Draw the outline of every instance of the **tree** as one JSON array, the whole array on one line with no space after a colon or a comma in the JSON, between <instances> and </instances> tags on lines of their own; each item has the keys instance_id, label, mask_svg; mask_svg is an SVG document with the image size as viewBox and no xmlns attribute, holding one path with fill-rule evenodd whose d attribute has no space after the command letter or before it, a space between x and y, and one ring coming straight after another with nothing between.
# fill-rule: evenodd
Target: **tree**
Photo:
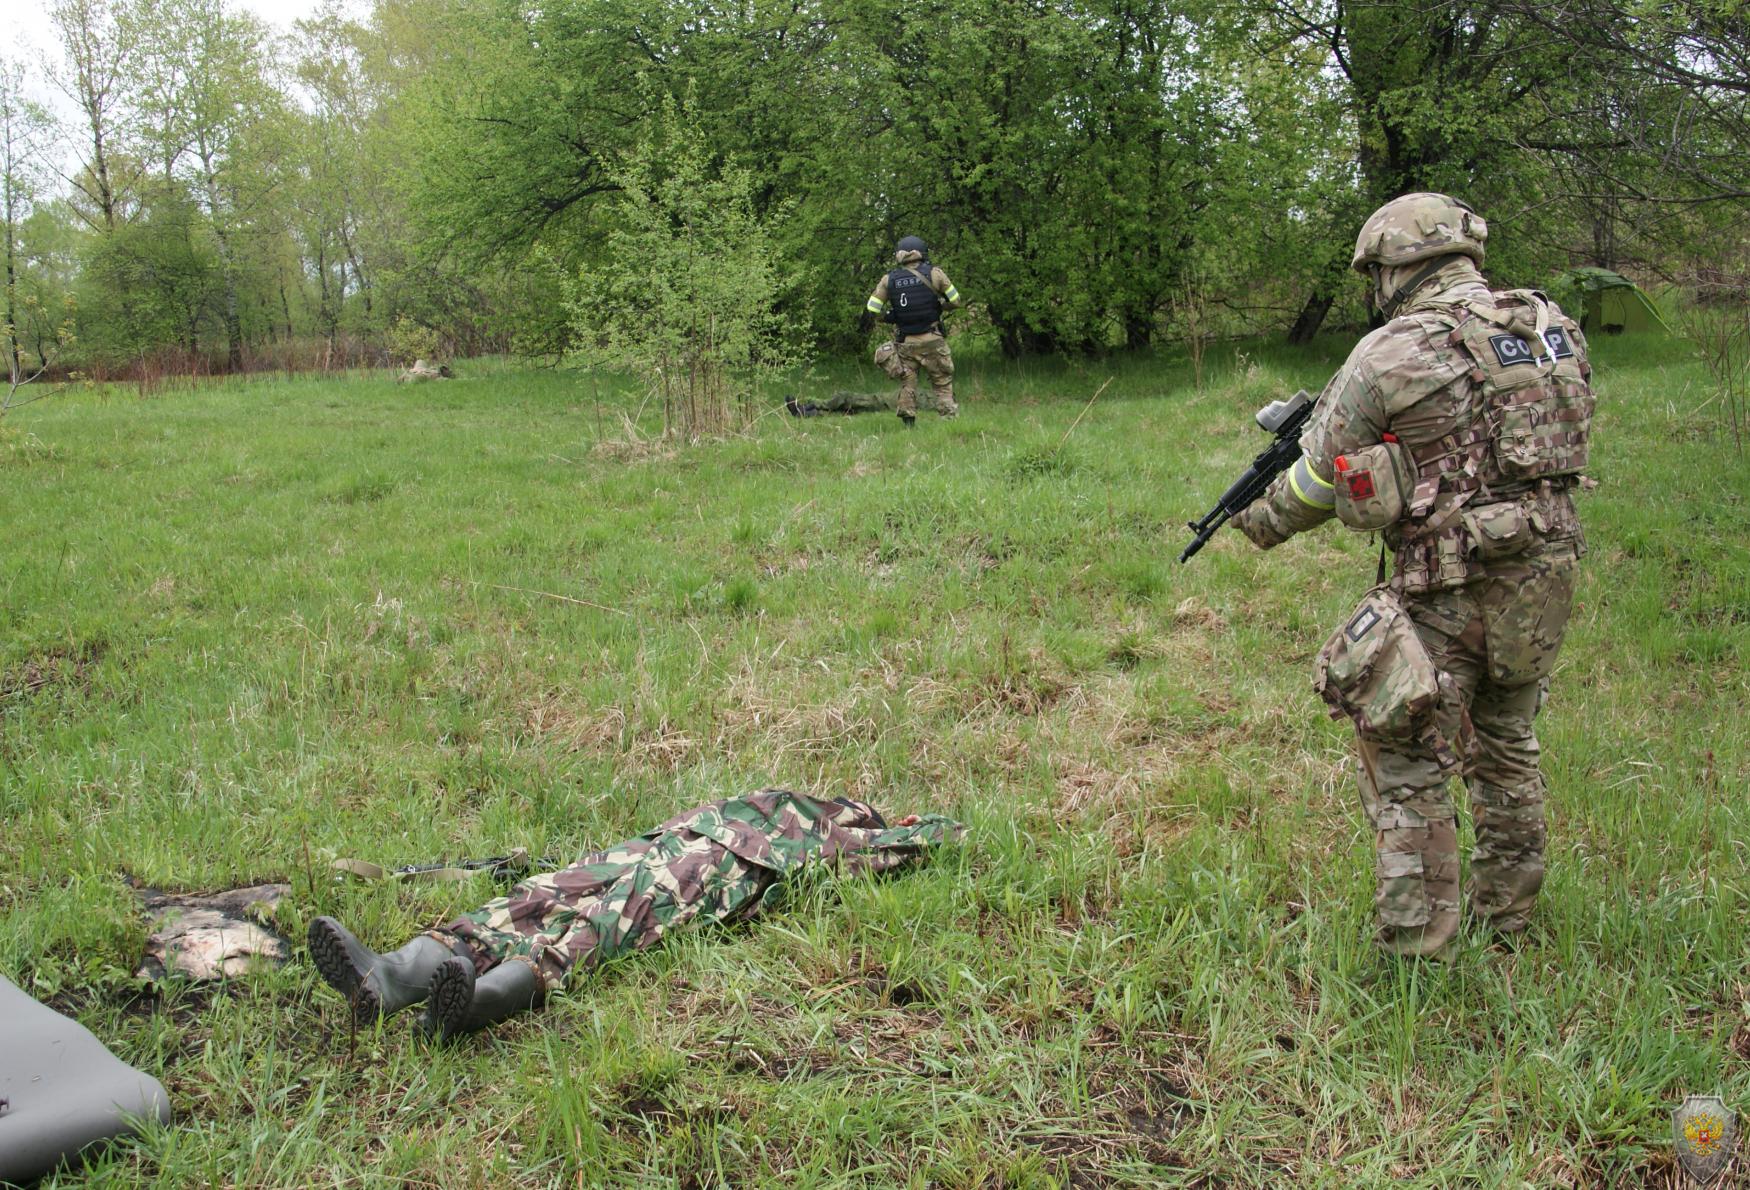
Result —
<instances>
[{"instance_id":1,"label":"tree","mask_svg":"<svg viewBox=\"0 0 1750 1190\"><path fill-rule=\"evenodd\" d=\"M798 360L778 307L784 286L769 221L755 214L752 173L730 165L716 166L688 108L668 100L651 134L610 169L617 189L614 225L607 235L608 256L637 267L581 269L571 284L568 304L582 361L631 372L647 384L663 410L665 432L690 440L739 428L755 416L762 382Z\"/></svg>"},{"instance_id":2,"label":"tree","mask_svg":"<svg viewBox=\"0 0 1750 1190\"><path fill-rule=\"evenodd\" d=\"M19 330L25 315L21 298L21 236L23 227L36 202L46 173L43 153L54 133L54 123L45 108L27 98L24 66L0 56L0 230L4 236L4 343L11 385L16 388L24 371Z\"/></svg>"},{"instance_id":3,"label":"tree","mask_svg":"<svg viewBox=\"0 0 1750 1190\"><path fill-rule=\"evenodd\" d=\"M117 227L119 208L134 179L132 169L118 166L119 109L122 101L122 77L126 55L123 34L112 0L60 0L50 14L63 39L64 69L54 76L57 84L80 111L84 119L87 137L81 170L68 181L92 203L94 226L108 233Z\"/></svg>"}]
</instances>

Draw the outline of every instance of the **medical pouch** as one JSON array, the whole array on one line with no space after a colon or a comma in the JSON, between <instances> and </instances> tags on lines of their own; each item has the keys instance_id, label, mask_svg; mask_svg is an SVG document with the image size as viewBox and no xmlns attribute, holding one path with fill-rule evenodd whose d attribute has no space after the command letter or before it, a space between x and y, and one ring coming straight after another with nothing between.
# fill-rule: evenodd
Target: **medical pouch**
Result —
<instances>
[{"instance_id":1,"label":"medical pouch","mask_svg":"<svg viewBox=\"0 0 1750 1190\"><path fill-rule=\"evenodd\" d=\"M1335 513L1344 526L1363 531L1383 530L1402 519L1415 484L1415 476L1409 453L1398 441L1380 443L1337 457L1333 462L1333 480L1335 492Z\"/></svg>"}]
</instances>

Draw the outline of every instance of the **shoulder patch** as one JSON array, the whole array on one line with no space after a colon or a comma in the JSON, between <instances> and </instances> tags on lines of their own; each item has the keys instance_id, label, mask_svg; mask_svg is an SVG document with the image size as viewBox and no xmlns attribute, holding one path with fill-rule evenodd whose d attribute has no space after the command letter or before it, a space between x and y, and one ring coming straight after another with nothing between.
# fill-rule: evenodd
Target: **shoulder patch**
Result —
<instances>
[{"instance_id":1,"label":"shoulder patch","mask_svg":"<svg viewBox=\"0 0 1750 1190\"><path fill-rule=\"evenodd\" d=\"M1499 364L1503 368L1521 364L1534 364L1541 353L1537 352L1532 344L1516 335L1503 333L1489 337L1489 342ZM1571 358L1575 354L1573 346L1565 331L1559 327L1552 327L1546 332L1545 337L1550 353L1557 358Z\"/></svg>"},{"instance_id":2,"label":"shoulder patch","mask_svg":"<svg viewBox=\"0 0 1750 1190\"><path fill-rule=\"evenodd\" d=\"M1515 335L1503 333L1489 337L1489 342L1499 365L1503 367L1508 367L1521 364L1535 364L1536 356L1530 344Z\"/></svg>"}]
</instances>

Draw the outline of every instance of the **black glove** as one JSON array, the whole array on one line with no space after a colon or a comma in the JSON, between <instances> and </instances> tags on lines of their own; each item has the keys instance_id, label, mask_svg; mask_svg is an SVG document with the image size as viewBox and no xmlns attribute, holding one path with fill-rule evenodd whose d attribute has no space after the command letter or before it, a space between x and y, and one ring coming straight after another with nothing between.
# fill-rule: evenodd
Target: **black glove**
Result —
<instances>
[{"instance_id":1,"label":"black glove","mask_svg":"<svg viewBox=\"0 0 1750 1190\"><path fill-rule=\"evenodd\" d=\"M858 329L860 333L866 334L873 328L875 320L875 316L874 312L865 309L859 318Z\"/></svg>"}]
</instances>

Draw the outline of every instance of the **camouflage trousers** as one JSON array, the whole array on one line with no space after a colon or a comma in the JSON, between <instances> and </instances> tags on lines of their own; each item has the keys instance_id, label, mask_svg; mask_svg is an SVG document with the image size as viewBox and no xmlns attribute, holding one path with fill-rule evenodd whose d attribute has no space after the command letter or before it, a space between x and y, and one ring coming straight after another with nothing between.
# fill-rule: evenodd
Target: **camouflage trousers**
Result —
<instances>
[{"instance_id":1,"label":"camouflage trousers","mask_svg":"<svg viewBox=\"0 0 1750 1190\"><path fill-rule=\"evenodd\" d=\"M571 975L657 944L667 933L696 921L731 921L758 912L774 884L809 863L830 863L842 870L875 871L896 867L961 834L960 824L929 814L909 825L889 828L869 805L849 800L823 801L783 790L763 790L686 811L645 835L606 850L586 855L573 865L520 882L510 893L433 930L432 936L472 958L480 975L504 961L521 960L536 968L547 991L557 991Z\"/></svg>"},{"instance_id":2,"label":"camouflage trousers","mask_svg":"<svg viewBox=\"0 0 1750 1190\"><path fill-rule=\"evenodd\" d=\"M901 417L915 417L917 410L917 379L920 368L928 374L934 396L936 412L944 417L955 417L959 411L953 395L952 381L954 366L946 341L940 334L908 337L898 345L898 357L905 371L898 397L897 408Z\"/></svg>"},{"instance_id":3,"label":"camouflage trousers","mask_svg":"<svg viewBox=\"0 0 1750 1190\"><path fill-rule=\"evenodd\" d=\"M1467 786L1475 838L1467 893L1473 915L1505 934L1524 930L1544 876L1544 790L1534 725L1565 630L1573 598L1578 559L1571 544L1557 544L1533 557L1492 565L1487 577L1462 588L1405 596L1404 603L1422 641L1442 674L1443 696L1436 723L1452 748L1444 765L1431 742L1358 738L1361 805L1376 838L1376 906L1380 947L1396 954L1437 955L1459 929L1460 872L1455 811L1447 789L1455 757Z\"/></svg>"}]
</instances>

